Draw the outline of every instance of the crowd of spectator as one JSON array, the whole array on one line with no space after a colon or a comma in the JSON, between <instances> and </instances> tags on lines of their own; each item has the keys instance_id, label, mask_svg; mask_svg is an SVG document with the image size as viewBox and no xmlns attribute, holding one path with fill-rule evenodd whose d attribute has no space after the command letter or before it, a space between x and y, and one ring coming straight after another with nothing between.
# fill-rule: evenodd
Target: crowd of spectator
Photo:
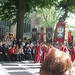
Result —
<instances>
[{"instance_id":1,"label":"crowd of spectator","mask_svg":"<svg viewBox=\"0 0 75 75\"><path fill-rule=\"evenodd\" d=\"M0 42L0 61L15 61L30 60L34 60L34 63L43 62L49 53L55 48L56 48L68 54L68 56L69 54L73 63L75 60L75 48L72 44L68 46L65 45L61 43L56 43L53 45L49 43L49 45L44 43L45 42L36 41L32 41L32 39L28 39L25 37L22 41L21 39L17 40L16 38L12 38L4 37Z\"/></svg>"},{"instance_id":2,"label":"crowd of spectator","mask_svg":"<svg viewBox=\"0 0 75 75\"><path fill-rule=\"evenodd\" d=\"M20 61L28 59L31 60L33 59L33 42L32 44L31 39L28 39L25 37L22 42L21 39L17 40L16 38L10 38L4 37L0 42L0 61Z\"/></svg>"}]
</instances>

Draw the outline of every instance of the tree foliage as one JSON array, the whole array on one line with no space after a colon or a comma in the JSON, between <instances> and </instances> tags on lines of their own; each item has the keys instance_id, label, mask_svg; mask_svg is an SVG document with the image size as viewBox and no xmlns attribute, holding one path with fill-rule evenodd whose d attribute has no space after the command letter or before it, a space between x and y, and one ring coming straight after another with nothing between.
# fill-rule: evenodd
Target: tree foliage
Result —
<instances>
[{"instance_id":1,"label":"tree foliage","mask_svg":"<svg viewBox=\"0 0 75 75\"><path fill-rule=\"evenodd\" d=\"M4 20L14 19L12 20L14 24L16 21L17 23L17 37L18 39L22 39L23 37L23 23L24 15L27 11L28 12L36 11L36 8L50 8L53 4L54 6L54 4L56 0L3 0L3 1L0 5L0 17L3 21ZM24 12L24 13L23 14L23 12Z\"/></svg>"},{"instance_id":2,"label":"tree foliage","mask_svg":"<svg viewBox=\"0 0 75 75\"><path fill-rule=\"evenodd\" d=\"M31 12L36 11L37 8L42 8L40 9L47 8L52 8L50 7L54 6L56 10L60 10L64 13L60 15L62 16L60 17L62 17L64 21L68 15L68 12L73 12L71 13L75 12L75 7L74 3L75 5L75 0L0 0L0 17L2 20L6 20L13 19L13 23L17 22L17 27L18 29L20 25L21 26L20 31L18 30L17 32L19 33L21 31L21 34L19 35L18 33L19 36L17 37L21 38L19 37L24 35L21 35L23 32L22 31L23 27L23 23L22 23L24 18L23 18L25 13L27 12ZM25 5L21 5L21 7L20 6L20 3L23 3ZM17 12L21 11L20 14ZM20 9L19 11L19 8L17 7L20 7ZM22 11L21 9L22 8ZM19 22L20 21L22 22Z\"/></svg>"},{"instance_id":3,"label":"tree foliage","mask_svg":"<svg viewBox=\"0 0 75 75\"><path fill-rule=\"evenodd\" d=\"M37 17L41 18L41 25L44 25L45 27L49 27L53 28L58 21L62 13L60 10L56 11L54 6L52 7L49 9L50 8L40 9L36 12L37 16Z\"/></svg>"},{"instance_id":4,"label":"tree foliage","mask_svg":"<svg viewBox=\"0 0 75 75\"><path fill-rule=\"evenodd\" d=\"M59 0L58 4L57 2L56 5L56 9L63 11L63 15L62 13L61 18L65 21L67 16L68 17L69 17L69 13L74 13L75 11L75 0Z\"/></svg>"},{"instance_id":5,"label":"tree foliage","mask_svg":"<svg viewBox=\"0 0 75 75\"><path fill-rule=\"evenodd\" d=\"M74 13L75 11L75 0L24 0L24 11L25 13L28 12L32 11L30 12L35 11L36 11L36 8L51 8L53 6L57 7L56 8L57 11L58 9L64 12L63 13L63 14L60 16L64 18L64 21L68 15L68 12L70 12ZM17 3L18 5L18 0L0 0L0 16L3 20L7 20L16 16L18 10Z\"/></svg>"},{"instance_id":6,"label":"tree foliage","mask_svg":"<svg viewBox=\"0 0 75 75\"><path fill-rule=\"evenodd\" d=\"M0 7L0 16L4 21L4 19L9 20L7 19L13 18L14 15L15 17L18 11L18 5L17 7L18 3L18 0L4 0L1 2L3 2ZM24 0L24 11L25 13L28 12L32 11L30 12L35 11L36 11L36 7L39 8L50 8L51 6L52 5L53 5L56 0Z\"/></svg>"}]
</instances>

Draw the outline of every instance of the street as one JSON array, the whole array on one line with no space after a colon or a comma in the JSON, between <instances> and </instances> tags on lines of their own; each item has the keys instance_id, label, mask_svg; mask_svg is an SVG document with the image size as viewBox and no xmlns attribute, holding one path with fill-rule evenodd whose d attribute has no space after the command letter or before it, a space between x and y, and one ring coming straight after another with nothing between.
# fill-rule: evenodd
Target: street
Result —
<instances>
[{"instance_id":1,"label":"street","mask_svg":"<svg viewBox=\"0 0 75 75\"><path fill-rule=\"evenodd\" d=\"M40 63L35 63L32 61L22 61L20 62L0 62L0 71L1 75L39 75L39 73Z\"/></svg>"},{"instance_id":2,"label":"street","mask_svg":"<svg viewBox=\"0 0 75 75\"><path fill-rule=\"evenodd\" d=\"M14 62L0 62L0 73L1 73L1 75L39 75L39 68L40 68L40 63L35 63L33 61L19 61L19 62L18 61L16 62L15 60ZM75 68L75 63L73 63L73 67ZM74 71L74 75L75 75L75 71ZM74 69L75 70L75 69Z\"/></svg>"}]
</instances>

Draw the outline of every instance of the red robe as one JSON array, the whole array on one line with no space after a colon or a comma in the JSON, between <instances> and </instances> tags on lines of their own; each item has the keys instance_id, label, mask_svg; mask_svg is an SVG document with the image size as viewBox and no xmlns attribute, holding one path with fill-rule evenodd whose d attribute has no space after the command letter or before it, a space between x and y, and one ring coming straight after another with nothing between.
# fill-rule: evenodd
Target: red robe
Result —
<instances>
[{"instance_id":1,"label":"red robe","mask_svg":"<svg viewBox=\"0 0 75 75\"><path fill-rule=\"evenodd\" d=\"M47 46L45 45L43 45L42 48L43 56L43 60L45 60L45 58L46 58L48 54L48 50L49 50Z\"/></svg>"},{"instance_id":2,"label":"red robe","mask_svg":"<svg viewBox=\"0 0 75 75\"><path fill-rule=\"evenodd\" d=\"M69 50L71 55L71 59L73 63L75 59L75 49L74 48L70 48L70 50Z\"/></svg>"},{"instance_id":3,"label":"red robe","mask_svg":"<svg viewBox=\"0 0 75 75\"><path fill-rule=\"evenodd\" d=\"M61 47L60 50L64 52L66 52L66 48L65 47Z\"/></svg>"},{"instance_id":4,"label":"red robe","mask_svg":"<svg viewBox=\"0 0 75 75\"><path fill-rule=\"evenodd\" d=\"M35 62L34 60L35 63L40 62L40 46L37 46L33 49L35 49Z\"/></svg>"}]
</instances>

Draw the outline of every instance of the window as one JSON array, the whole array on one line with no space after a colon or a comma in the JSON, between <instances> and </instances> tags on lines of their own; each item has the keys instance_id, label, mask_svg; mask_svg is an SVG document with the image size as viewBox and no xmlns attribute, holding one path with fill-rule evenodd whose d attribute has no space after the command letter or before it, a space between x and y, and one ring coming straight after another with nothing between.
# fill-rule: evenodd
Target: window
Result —
<instances>
[{"instance_id":1,"label":"window","mask_svg":"<svg viewBox=\"0 0 75 75\"><path fill-rule=\"evenodd\" d=\"M1 33L1 27L0 29L0 35Z\"/></svg>"},{"instance_id":2,"label":"window","mask_svg":"<svg viewBox=\"0 0 75 75\"><path fill-rule=\"evenodd\" d=\"M24 23L24 33L30 32L30 30L31 26L30 21L25 20Z\"/></svg>"},{"instance_id":3,"label":"window","mask_svg":"<svg viewBox=\"0 0 75 75\"><path fill-rule=\"evenodd\" d=\"M0 34L4 35L5 33L5 28L0 28Z\"/></svg>"}]
</instances>

